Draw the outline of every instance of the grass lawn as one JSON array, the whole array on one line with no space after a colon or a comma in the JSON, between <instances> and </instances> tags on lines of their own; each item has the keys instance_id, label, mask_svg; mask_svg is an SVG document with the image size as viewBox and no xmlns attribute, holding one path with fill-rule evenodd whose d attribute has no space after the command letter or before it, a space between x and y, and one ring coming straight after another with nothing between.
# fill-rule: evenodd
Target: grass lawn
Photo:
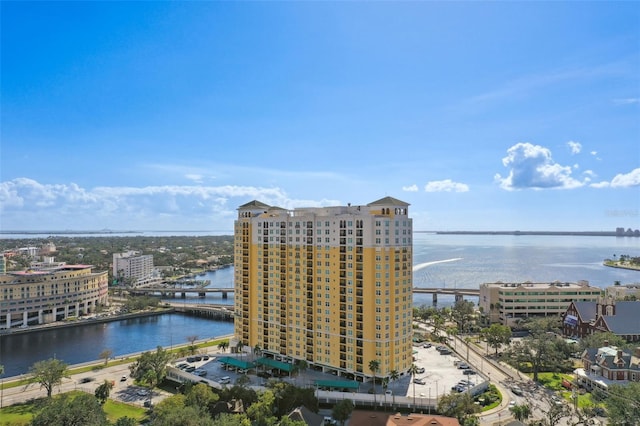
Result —
<instances>
[{"instance_id":1,"label":"grass lawn","mask_svg":"<svg viewBox=\"0 0 640 426\"><path fill-rule=\"evenodd\" d=\"M125 417L133 418L140 422L147 417L147 410L141 407L136 406L124 403L111 400L108 400L103 407L104 410L110 422L115 422L118 418Z\"/></svg>"},{"instance_id":2,"label":"grass lawn","mask_svg":"<svg viewBox=\"0 0 640 426\"><path fill-rule=\"evenodd\" d=\"M18 404L0 409L0 425L3 426L7 425L16 426L28 425L31 421L33 417L34 403L26 403L24 404Z\"/></svg>"},{"instance_id":3,"label":"grass lawn","mask_svg":"<svg viewBox=\"0 0 640 426\"><path fill-rule=\"evenodd\" d=\"M548 372L544 372L542 373L538 373L538 379L541 385L547 388L557 391L567 390L562 385L562 380L565 379L571 383L573 380L573 375L571 374L554 373Z\"/></svg>"},{"instance_id":4,"label":"grass lawn","mask_svg":"<svg viewBox=\"0 0 640 426\"><path fill-rule=\"evenodd\" d=\"M34 415L40 410L41 406L46 400L44 397L27 403L14 405L0 409L0 426L24 426L29 425ZM148 412L144 408L119 402L108 400L103 407L109 421L114 422L119 418L126 416L135 419L140 422L146 418ZM79 391L71 391L72 394Z\"/></svg>"}]
</instances>

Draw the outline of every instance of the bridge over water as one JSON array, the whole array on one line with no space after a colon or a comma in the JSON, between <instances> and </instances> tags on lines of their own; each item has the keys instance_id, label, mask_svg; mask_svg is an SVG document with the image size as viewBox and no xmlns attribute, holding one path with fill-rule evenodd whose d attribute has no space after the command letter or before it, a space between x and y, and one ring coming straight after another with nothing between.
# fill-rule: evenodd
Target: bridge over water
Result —
<instances>
[{"instance_id":1,"label":"bridge over water","mask_svg":"<svg viewBox=\"0 0 640 426\"><path fill-rule=\"evenodd\" d=\"M182 288L160 287L141 287L139 288L120 288L115 290L126 291L132 294L159 294L165 297L177 297L186 298L187 293L197 293L199 297L204 298L209 293L221 293L223 299L227 299L229 293L234 293L234 288L213 288L209 287L203 288ZM464 296L479 296L479 289L455 288L439 288L413 287L413 293L433 294L433 303L437 303L437 295L455 295L455 301L462 300Z\"/></svg>"}]
</instances>

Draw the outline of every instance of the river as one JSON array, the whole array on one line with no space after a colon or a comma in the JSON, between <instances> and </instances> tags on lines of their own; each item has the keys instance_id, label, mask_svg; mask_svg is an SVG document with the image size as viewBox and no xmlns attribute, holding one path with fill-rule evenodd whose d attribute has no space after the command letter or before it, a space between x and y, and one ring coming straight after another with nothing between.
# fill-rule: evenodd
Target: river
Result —
<instances>
[{"instance_id":1,"label":"river","mask_svg":"<svg viewBox=\"0 0 640 426\"><path fill-rule=\"evenodd\" d=\"M640 238L620 237L479 235L443 235L416 233L414 237L414 286L421 287L475 288L484 282L547 282L551 281L572 282L587 280L592 285L603 288L612 285L616 281L627 284L640 282L640 272L606 267L602 265L603 259L624 254L640 256ZM33 362L55 356L70 364L85 362L98 358L98 354L105 348L113 350L115 356L153 349L159 345L165 347L186 342L186 337L192 335L207 338L233 333L232 323L215 321L175 314L137 319L0 337L0 363L5 365L5 376L25 373ZM211 288L233 288L233 267L206 273L196 278L211 281ZM233 304L233 294L224 300L221 294L213 293L204 298L192 297L180 301L184 303L208 303ZM432 304L432 295L415 294L414 305ZM439 296L439 307L453 304L452 296Z\"/></svg>"}]
</instances>

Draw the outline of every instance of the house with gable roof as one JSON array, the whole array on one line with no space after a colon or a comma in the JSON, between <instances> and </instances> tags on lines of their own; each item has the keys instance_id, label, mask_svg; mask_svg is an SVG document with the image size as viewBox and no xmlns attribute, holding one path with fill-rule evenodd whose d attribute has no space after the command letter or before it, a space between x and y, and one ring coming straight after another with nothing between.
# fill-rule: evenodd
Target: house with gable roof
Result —
<instances>
[{"instance_id":1,"label":"house with gable roof","mask_svg":"<svg viewBox=\"0 0 640 426\"><path fill-rule=\"evenodd\" d=\"M600 348L587 348L582 355L583 368L575 370L577 380L578 384L589 389L598 388L606 390L609 385L616 384L623 385L630 382L640 382L640 346L632 350L625 350L612 346L607 345Z\"/></svg>"},{"instance_id":2,"label":"house with gable roof","mask_svg":"<svg viewBox=\"0 0 640 426\"><path fill-rule=\"evenodd\" d=\"M630 342L640 341L640 301L624 301L616 300L611 297L600 298L597 302L585 302L573 301L562 316L562 329L565 336L581 338L597 332L610 332L619 336Z\"/></svg>"}]
</instances>

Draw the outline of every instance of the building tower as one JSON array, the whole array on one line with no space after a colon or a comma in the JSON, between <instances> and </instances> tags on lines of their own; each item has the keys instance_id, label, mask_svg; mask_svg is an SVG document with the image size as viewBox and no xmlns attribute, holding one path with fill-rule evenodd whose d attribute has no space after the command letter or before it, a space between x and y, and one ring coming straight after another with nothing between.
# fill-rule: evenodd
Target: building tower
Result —
<instances>
[{"instance_id":1,"label":"building tower","mask_svg":"<svg viewBox=\"0 0 640 426\"><path fill-rule=\"evenodd\" d=\"M113 253L113 277L120 282L127 282L129 285L136 286L149 283L153 281L154 272L153 255L142 255L138 252L134 251L130 251L123 253Z\"/></svg>"},{"instance_id":2,"label":"building tower","mask_svg":"<svg viewBox=\"0 0 640 426\"><path fill-rule=\"evenodd\" d=\"M239 207L234 227L235 255L235 337L246 347L259 347L264 355L292 362L303 360L311 367L317 367L363 381L374 374L369 367L371 361L378 361L377 377L387 377L391 371L406 372L412 364L412 221L408 215L408 204L390 196L363 206L348 206L285 209L253 201Z\"/></svg>"}]
</instances>

